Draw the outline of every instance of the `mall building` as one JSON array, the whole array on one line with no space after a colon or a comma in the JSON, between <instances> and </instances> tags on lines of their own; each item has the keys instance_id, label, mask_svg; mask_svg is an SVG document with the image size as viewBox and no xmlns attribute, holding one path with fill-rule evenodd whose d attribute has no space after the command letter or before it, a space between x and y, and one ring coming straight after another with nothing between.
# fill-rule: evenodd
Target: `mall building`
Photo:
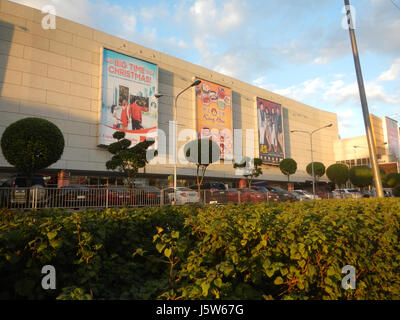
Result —
<instances>
[{"instance_id":1,"label":"mall building","mask_svg":"<svg viewBox=\"0 0 400 320\"><path fill-rule=\"evenodd\" d=\"M370 113L370 120L372 128L373 137L375 145L378 164L386 173L400 172L400 168L399 164L400 158L400 145L398 121L385 116L385 117L380 118ZM366 136L359 136L350 138L335 140L334 146L336 162L345 164L350 167L362 165L372 166L371 164L368 145Z\"/></svg>"},{"instance_id":2,"label":"mall building","mask_svg":"<svg viewBox=\"0 0 400 320\"><path fill-rule=\"evenodd\" d=\"M45 16L41 11L5 0L0 0L0 135L13 122L28 117L39 117L51 121L61 129L66 143L61 159L43 172L50 175L54 184L60 171L69 173L71 184L83 184L100 185L122 183L121 174L107 170L105 164L111 157L105 146L111 142L112 131L123 129L134 143L142 140L156 131L160 159L168 159L171 149L171 122L176 116L179 137L178 148L182 148L193 132L218 140L224 153L220 161L209 166L205 179L224 182L235 187L241 177L233 168L232 161L239 154L263 158L263 175L256 179L286 186L287 178L279 171L279 161L284 158L294 158L299 168L290 180L297 183L310 183L311 178L306 172L306 165L312 161L309 135L300 131L308 132L333 124L313 134L313 151L314 161L323 162L326 167L338 161L334 151L338 148L338 126L336 114L318 109L239 80L68 20L56 17L56 29L45 30L42 26L42 21ZM150 164L140 172L138 183L161 186L167 185L168 178L173 172L172 162ZM178 184L185 185L195 183L196 167L190 164L177 163ZM2 180L16 173L0 152L0 172ZM174 101L176 96L195 81L200 79L202 84L190 88L179 96L175 113ZM328 182L325 175L320 181Z\"/></svg>"}]
</instances>

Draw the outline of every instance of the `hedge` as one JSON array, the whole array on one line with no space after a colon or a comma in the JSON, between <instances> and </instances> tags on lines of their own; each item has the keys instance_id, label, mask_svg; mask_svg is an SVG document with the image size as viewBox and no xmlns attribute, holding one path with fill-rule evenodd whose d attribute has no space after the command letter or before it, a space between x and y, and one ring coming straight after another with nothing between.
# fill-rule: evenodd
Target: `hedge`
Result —
<instances>
[{"instance_id":1,"label":"hedge","mask_svg":"<svg viewBox=\"0 0 400 320\"><path fill-rule=\"evenodd\" d=\"M43 211L20 213L0 211L0 298L9 299L240 299L400 299L400 248L399 243L400 199L371 199L327 200L272 204L245 204L222 207L174 207L73 212ZM41 267L47 264L53 265L57 272L57 290L42 290L41 285ZM356 289L343 290L341 268L350 264L356 268Z\"/></svg>"}]
</instances>

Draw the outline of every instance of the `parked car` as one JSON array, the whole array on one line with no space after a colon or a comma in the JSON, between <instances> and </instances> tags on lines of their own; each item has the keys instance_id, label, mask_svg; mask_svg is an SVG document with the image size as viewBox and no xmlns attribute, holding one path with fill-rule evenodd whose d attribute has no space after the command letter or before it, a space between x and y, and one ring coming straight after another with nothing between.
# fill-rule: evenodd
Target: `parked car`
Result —
<instances>
[{"instance_id":1,"label":"parked car","mask_svg":"<svg viewBox=\"0 0 400 320\"><path fill-rule=\"evenodd\" d=\"M161 192L158 188L151 186L138 186L134 188L135 196L135 204L138 205L160 205L161 196Z\"/></svg>"},{"instance_id":2,"label":"parked car","mask_svg":"<svg viewBox=\"0 0 400 320\"><path fill-rule=\"evenodd\" d=\"M264 197L267 202L277 202L281 201L281 197L280 196L276 191L263 186L252 186L252 190L255 190L264 194Z\"/></svg>"},{"instance_id":3,"label":"parked car","mask_svg":"<svg viewBox=\"0 0 400 320\"><path fill-rule=\"evenodd\" d=\"M302 201L309 200L309 198L302 193L300 193L296 191L295 192L294 190L289 192L291 196L296 200L294 201Z\"/></svg>"},{"instance_id":4,"label":"parked car","mask_svg":"<svg viewBox=\"0 0 400 320\"><path fill-rule=\"evenodd\" d=\"M48 205L51 207L70 208L78 209L90 206L100 206L98 194L95 192L91 192L88 186L80 185L70 185L59 188L50 190L48 201Z\"/></svg>"},{"instance_id":5,"label":"parked car","mask_svg":"<svg viewBox=\"0 0 400 320\"><path fill-rule=\"evenodd\" d=\"M237 189L233 188L229 188L227 191L228 195L228 202L238 203L239 201L239 191Z\"/></svg>"},{"instance_id":6,"label":"parked car","mask_svg":"<svg viewBox=\"0 0 400 320\"><path fill-rule=\"evenodd\" d=\"M199 203L200 199L198 195L198 192L186 187L177 187L176 190L176 204L182 204ZM163 190L164 198L164 203L172 203L174 200L175 195L174 188L168 188Z\"/></svg>"},{"instance_id":7,"label":"parked car","mask_svg":"<svg viewBox=\"0 0 400 320\"><path fill-rule=\"evenodd\" d=\"M376 197L376 193L375 189L371 189L373 190L366 190L362 191L362 196L366 198L369 197ZM384 197L393 197L392 191L393 190L389 188L385 188L383 189Z\"/></svg>"},{"instance_id":8,"label":"parked car","mask_svg":"<svg viewBox=\"0 0 400 320\"><path fill-rule=\"evenodd\" d=\"M47 200L46 195L46 191L45 189L46 185L43 176L39 175L35 175L31 177L28 177L23 175L19 175L9 179L2 184L0 189L0 207L13 207L18 206L31 207L34 201L38 206L44 206Z\"/></svg>"},{"instance_id":9,"label":"parked car","mask_svg":"<svg viewBox=\"0 0 400 320\"><path fill-rule=\"evenodd\" d=\"M314 196L314 195L304 190L293 190L296 192L303 195L304 196L308 199L311 200L315 199L316 200L320 200L321 198L317 195Z\"/></svg>"},{"instance_id":10,"label":"parked car","mask_svg":"<svg viewBox=\"0 0 400 320\"><path fill-rule=\"evenodd\" d=\"M292 195L286 190L282 189L283 188L277 187L267 186L266 188L271 192L272 192L278 195L281 202L290 201L296 201L296 198Z\"/></svg>"},{"instance_id":11,"label":"parked car","mask_svg":"<svg viewBox=\"0 0 400 320\"><path fill-rule=\"evenodd\" d=\"M336 189L331 193L333 193L333 197L338 199L351 198L362 198L362 194L356 189Z\"/></svg>"},{"instance_id":12,"label":"parked car","mask_svg":"<svg viewBox=\"0 0 400 320\"><path fill-rule=\"evenodd\" d=\"M376 195L375 191L371 190L363 190L361 193L363 198L375 197Z\"/></svg>"},{"instance_id":13,"label":"parked car","mask_svg":"<svg viewBox=\"0 0 400 320\"><path fill-rule=\"evenodd\" d=\"M240 192L240 202L251 203L257 203L265 201L266 199L263 193L252 189L253 190L251 190L247 188L241 188L237 190Z\"/></svg>"},{"instance_id":14,"label":"parked car","mask_svg":"<svg viewBox=\"0 0 400 320\"><path fill-rule=\"evenodd\" d=\"M201 201L206 203L213 204L225 204L227 203L229 199L228 194L228 190L224 183L217 182L206 182L202 184L200 189L201 193L200 195ZM198 190L198 186L197 185L193 185L189 187L189 188L193 190Z\"/></svg>"},{"instance_id":15,"label":"parked car","mask_svg":"<svg viewBox=\"0 0 400 320\"><path fill-rule=\"evenodd\" d=\"M110 206L131 206L136 204L135 194L132 189L128 189L122 186L109 186L105 189L108 190L108 199L107 204ZM102 192L101 194L104 199L106 198L106 192ZM101 201L105 204L106 202L105 200Z\"/></svg>"},{"instance_id":16,"label":"parked car","mask_svg":"<svg viewBox=\"0 0 400 320\"><path fill-rule=\"evenodd\" d=\"M385 188L383 189L384 193L384 196L387 197L393 197L393 193L391 188Z\"/></svg>"}]
</instances>

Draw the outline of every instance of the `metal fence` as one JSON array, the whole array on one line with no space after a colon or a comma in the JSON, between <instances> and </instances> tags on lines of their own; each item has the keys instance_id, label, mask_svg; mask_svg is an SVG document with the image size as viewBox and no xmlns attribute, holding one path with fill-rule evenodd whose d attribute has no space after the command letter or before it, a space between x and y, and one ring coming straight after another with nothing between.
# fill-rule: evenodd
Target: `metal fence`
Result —
<instances>
[{"instance_id":1,"label":"metal fence","mask_svg":"<svg viewBox=\"0 0 400 320\"><path fill-rule=\"evenodd\" d=\"M211 190L201 190L199 196L197 190L193 190L186 192L181 192L176 195L176 201L174 201L175 194L171 188L151 191L139 189L114 188L93 188L81 186L72 188L65 187L59 188L46 188L42 187L22 188L0 188L0 208L21 209L32 209L49 208L72 209L100 208L121 207L145 207L171 205L198 204L205 205L224 205L230 203L254 203L267 202L272 203L291 200L279 197L277 194L269 193L251 192Z\"/></svg>"}]
</instances>

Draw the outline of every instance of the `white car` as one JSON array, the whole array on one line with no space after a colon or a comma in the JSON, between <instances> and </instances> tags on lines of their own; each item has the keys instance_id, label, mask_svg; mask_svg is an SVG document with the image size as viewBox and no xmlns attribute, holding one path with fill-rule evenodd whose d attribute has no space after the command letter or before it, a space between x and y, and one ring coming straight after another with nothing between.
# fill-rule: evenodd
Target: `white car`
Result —
<instances>
[{"instance_id":1,"label":"white car","mask_svg":"<svg viewBox=\"0 0 400 320\"><path fill-rule=\"evenodd\" d=\"M295 197L297 201L302 201L310 199L303 194L296 191L289 191L290 194Z\"/></svg>"},{"instance_id":2,"label":"white car","mask_svg":"<svg viewBox=\"0 0 400 320\"><path fill-rule=\"evenodd\" d=\"M183 187L177 187L176 190L176 204L198 203L200 200L197 192L191 189ZM169 188L164 191L167 196L170 203L172 203L173 202L175 193L174 192L174 188Z\"/></svg>"},{"instance_id":3,"label":"white car","mask_svg":"<svg viewBox=\"0 0 400 320\"><path fill-rule=\"evenodd\" d=\"M308 191L300 190L295 190L293 191L301 195L307 199L308 200L314 200L312 199L320 200L321 198L317 195L314 196L314 195L307 192Z\"/></svg>"},{"instance_id":4,"label":"white car","mask_svg":"<svg viewBox=\"0 0 400 320\"><path fill-rule=\"evenodd\" d=\"M331 193L333 193L333 197L338 199L349 198L362 198L362 194L356 189L336 189Z\"/></svg>"}]
</instances>

